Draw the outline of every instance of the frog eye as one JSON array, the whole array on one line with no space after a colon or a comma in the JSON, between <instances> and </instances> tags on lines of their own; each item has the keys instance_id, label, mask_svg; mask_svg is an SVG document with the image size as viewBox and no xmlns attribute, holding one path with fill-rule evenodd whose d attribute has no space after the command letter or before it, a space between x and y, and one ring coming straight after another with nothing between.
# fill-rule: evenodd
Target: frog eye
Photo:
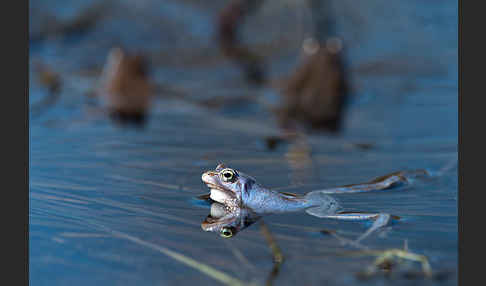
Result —
<instances>
[{"instance_id":1,"label":"frog eye","mask_svg":"<svg viewBox=\"0 0 486 286\"><path fill-rule=\"evenodd\" d=\"M236 176L236 174L234 170L228 168L223 170L220 173L221 180L225 182L233 182L235 180Z\"/></svg>"},{"instance_id":2,"label":"frog eye","mask_svg":"<svg viewBox=\"0 0 486 286\"><path fill-rule=\"evenodd\" d=\"M220 235L225 238L229 238L233 236L233 233L231 229L229 228L222 228L220 232Z\"/></svg>"}]
</instances>

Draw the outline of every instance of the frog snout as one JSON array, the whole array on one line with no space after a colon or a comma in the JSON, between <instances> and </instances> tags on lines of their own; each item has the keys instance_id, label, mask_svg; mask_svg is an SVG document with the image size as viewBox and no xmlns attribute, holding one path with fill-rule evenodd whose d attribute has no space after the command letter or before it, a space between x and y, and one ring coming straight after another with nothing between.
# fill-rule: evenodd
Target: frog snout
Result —
<instances>
[{"instance_id":1,"label":"frog snout","mask_svg":"<svg viewBox=\"0 0 486 286\"><path fill-rule=\"evenodd\" d=\"M216 180L214 180L215 173L211 171L206 171L208 172L203 173L201 178L203 182L207 182L212 183Z\"/></svg>"}]
</instances>

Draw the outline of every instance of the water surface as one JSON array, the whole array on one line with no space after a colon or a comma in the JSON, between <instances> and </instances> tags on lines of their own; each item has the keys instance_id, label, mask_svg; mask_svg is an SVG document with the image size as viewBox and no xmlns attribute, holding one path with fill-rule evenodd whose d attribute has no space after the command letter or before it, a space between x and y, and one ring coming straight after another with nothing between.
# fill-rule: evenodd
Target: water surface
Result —
<instances>
[{"instance_id":1,"label":"water surface","mask_svg":"<svg viewBox=\"0 0 486 286\"><path fill-rule=\"evenodd\" d=\"M376 278L368 281L358 280L354 274L373 261L374 257L348 257L335 254L354 248L341 245L335 238L318 233L322 229L338 230L351 238L366 230L367 224L314 218L303 212L264 217L286 259L275 281L276 285L321 285L407 285L456 284L457 258L457 95L457 2L333 1L338 29L346 44L346 54L353 82L353 99L347 112L343 132L336 137L326 133L309 135L308 141L312 149L310 159L299 168L285 155L291 147L285 144L272 151L265 149L264 138L279 132L274 117L265 107L250 101L243 105L209 109L159 96L155 102L145 129L126 128L115 125L94 106L90 105L84 94L94 87L97 78L80 71L100 69L111 46L120 45L151 54L154 81L181 89L191 97L203 99L218 95L257 95L272 100L273 90L256 88L245 83L241 71L221 55L214 40L214 18L227 1L213 1L202 6L196 1L145 1L131 7L131 1L120 1L94 29L82 34L31 42L30 59L45 61L63 75L62 97L54 106L30 121L30 177L29 242L30 283L34 285L175 285L185 284L214 285L215 280L138 241L164 247L200 261L241 280L264 284L272 268L271 252L257 223L228 240L203 231L200 226L210 209L193 198L208 191L200 178L202 173L222 162L253 176L264 186L301 194L316 189L360 182L398 170L424 168L435 172L447 167L441 177L416 182L406 188L389 191L336 196L346 208L372 212L387 212L404 218L386 231L368 238L363 243L373 249L402 248L406 239L410 251L428 256L433 270L453 273L444 281ZM243 39L264 54L272 76L289 74L296 66L303 38L313 34L306 3L290 1L267 1L259 12L248 19L242 32ZM47 12L67 20L94 1L31 1L31 23L34 28L37 15ZM30 101L33 105L47 94L31 70ZM355 148L354 143L370 143L371 149Z\"/></svg>"}]
</instances>

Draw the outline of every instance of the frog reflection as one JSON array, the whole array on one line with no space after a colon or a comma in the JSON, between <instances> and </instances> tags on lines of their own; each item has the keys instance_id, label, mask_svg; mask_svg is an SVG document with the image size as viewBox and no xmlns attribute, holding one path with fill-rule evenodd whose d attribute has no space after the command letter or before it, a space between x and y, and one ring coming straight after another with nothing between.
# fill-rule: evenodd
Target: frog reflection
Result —
<instances>
[{"instance_id":1,"label":"frog reflection","mask_svg":"<svg viewBox=\"0 0 486 286\"><path fill-rule=\"evenodd\" d=\"M202 229L205 231L215 232L219 233L221 237L228 238L235 236L240 231L248 227L261 218L258 214L245 207L229 208L223 204L217 202L213 202L210 209L210 213L201 224Z\"/></svg>"}]
</instances>

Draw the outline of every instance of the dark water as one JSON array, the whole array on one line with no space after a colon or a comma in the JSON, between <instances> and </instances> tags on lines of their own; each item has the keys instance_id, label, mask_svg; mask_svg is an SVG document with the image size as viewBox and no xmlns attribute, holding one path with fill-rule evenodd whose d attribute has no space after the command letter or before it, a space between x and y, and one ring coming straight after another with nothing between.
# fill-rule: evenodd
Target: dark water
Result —
<instances>
[{"instance_id":1,"label":"dark water","mask_svg":"<svg viewBox=\"0 0 486 286\"><path fill-rule=\"evenodd\" d=\"M273 151L265 150L263 137L278 134L277 125L271 113L263 106L252 102L215 109L208 109L180 101L159 98L155 101L146 127L141 130L113 125L97 106L90 105L84 94L95 87L97 77L82 71L99 70L110 48L119 45L149 53L153 63L154 81L180 89L195 99L217 96L259 95L271 101L274 97L273 91L249 86L237 67L221 55L214 40L214 17L227 1L159 1L118 1L95 28L84 33L31 42L30 61L41 60L55 68L63 77L62 95L56 105L30 121L30 281L32 285L145 285L216 284L214 279L165 254L166 248L211 266L243 281L264 284L272 268L271 252L257 224L226 240L201 229L200 225L210 209L193 198L208 191L200 180L202 172L224 162L255 177L262 185L300 194L316 189L360 182L397 170L423 168L436 172L443 170L440 177L416 182L406 188L389 191L336 196L345 207L356 210L393 213L404 218L386 231L368 238L362 243L373 249L402 248L405 240L411 252L427 255L434 271L451 273L444 281L376 278L362 282L354 275L373 262L373 256L354 257L337 255L352 248L318 232L322 229L339 230L351 239L366 230L367 224L320 219L301 213L268 216L264 219L282 250L285 260L275 281L275 285L319 285L455 285L457 273L457 132L458 128L457 35L457 1L333 1L338 30L345 40L347 57L352 72L353 100L347 112L343 132L338 136L315 134L308 137L312 152L307 161L295 163L286 155L292 146L282 145ZM295 68L303 39L312 34L309 10L303 1L267 1L257 14L248 18L241 37L266 57L272 76L288 74ZM45 13L67 20L96 1L31 1L31 37L37 33L38 23ZM33 105L47 95L31 70L30 101ZM372 144L365 150L355 147L355 143ZM420 270L419 264L409 264L410 268Z\"/></svg>"}]
</instances>

